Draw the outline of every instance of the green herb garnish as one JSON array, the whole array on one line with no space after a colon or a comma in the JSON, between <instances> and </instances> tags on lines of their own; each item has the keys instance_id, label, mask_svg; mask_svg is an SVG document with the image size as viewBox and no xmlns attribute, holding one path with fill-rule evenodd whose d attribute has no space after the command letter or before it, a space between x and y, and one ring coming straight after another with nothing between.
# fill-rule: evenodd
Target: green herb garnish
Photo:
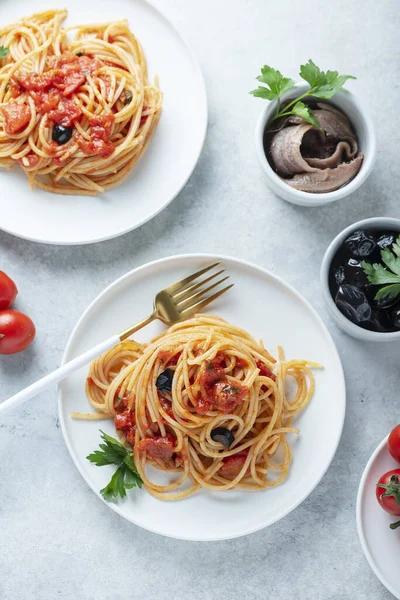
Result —
<instances>
[{"instance_id":1,"label":"green herb garnish","mask_svg":"<svg viewBox=\"0 0 400 600\"><path fill-rule=\"evenodd\" d=\"M100 430L101 437L105 443L99 444L100 450L95 451L85 458L98 466L110 465L113 464L118 467L107 486L100 491L103 497L107 501L117 500L118 496L122 499L126 496L126 490L135 487L141 488L143 483L134 463L133 452L124 447L120 442Z\"/></svg>"},{"instance_id":2,"label":"green herb garnish","mask_svg":"<svg viewBox=\"0 0 400 600\"><path fill-rule=\"evenodd\" d=\"M400 297L400 234L392 245L391 250L387 247L381 251L381 257L384 264L378 263L371 264L363 261L361 265L370 283L377 285L383 285L376 294L375 299L379 300L388 298L389 299Z\"/></svg>"},{"instance_id":3,"label":"green herb garnish","mask_svg":"<svg viewBox=\"0 0 400 600\"><path fill-rule=\"evenodd\" d=\"M9 49L7 47L1 46L0 47L0 59L1 59L7 56L9 52Z\"/></svg>"},{"instance_id":4,"label":"green herb garnish","mask_svg":"<svg viewBox=\"0 0 400 600\"><path fill-rule=\"evenodd\" d=\"M330 71L324 72L310 59L305 65L301 65L299 75L311 86L307 91L289 102L282 109L281 104L281 96L286 92L295 88L295 80L285 77L278 71L266 65L261 69L261 75L257 77L258 81L265 84L250 92L253 96L263 98L269 100L277 100L277 108L271 122L285 116L296 115L320 129L318 122L310 108L302 102L303 99L311 96L328 99L333 97L344 85L348 79L357 79L353 76L349 75L339 75L337 71Z\"/></svg>"}]
</instances>

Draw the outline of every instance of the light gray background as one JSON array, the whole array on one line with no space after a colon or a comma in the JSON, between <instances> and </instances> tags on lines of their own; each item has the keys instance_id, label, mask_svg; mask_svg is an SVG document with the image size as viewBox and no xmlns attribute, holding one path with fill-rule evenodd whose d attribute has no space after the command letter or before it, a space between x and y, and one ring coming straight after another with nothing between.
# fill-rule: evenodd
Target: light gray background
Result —
<instances>
[{"instance_id":1,"label":"light gray background","mask_svg":"<svg viewBox=\"0 0 400 600\"><path fill-rule=\"evenodd\" d=\"M0 600L116 600L152 598L217 599L388 600L392 597L375 578L361 552L355 525L355 501L359 479L370 454L399 418L399 345L385 346L357 342L338 331L328 317L322 302L318 281L320 261L329 242L342 228L359 219L376 215L399 216L399 86L398 81L400 16L397 0L342 0L293 2L289 0L155 0L191 43L203 69L209 97L209 129L202 157L188 185L168 209L139 230L115 240L91 246L73 248L41 246L0 233L0 267L17 280L20 293L16 307L29 313L36 323L38 335L34 347L21 355L0 358L0 401L59 365L69 334L87 304L111 281L140 264L168 255L191 252L216 252L244 258L275 272L297 288L321 313L336 341L347 377L348 407L343 438L331 468L315 492L287 518L265 530L241 539L211 544L180 542L150 534L124 521L94 496L71 463L58 426L55 388L6 417L0 424ZM267 63L296 78L299 64L311 57L323 67L357 75L359 79L348 87L365 97L377 127L378 160L370 179L353 196L325 208L305 209L285 203L269 192L254 153L253 137L254 125L264 103L247 95L262 64Z\"/></svg>"}]
</instances>

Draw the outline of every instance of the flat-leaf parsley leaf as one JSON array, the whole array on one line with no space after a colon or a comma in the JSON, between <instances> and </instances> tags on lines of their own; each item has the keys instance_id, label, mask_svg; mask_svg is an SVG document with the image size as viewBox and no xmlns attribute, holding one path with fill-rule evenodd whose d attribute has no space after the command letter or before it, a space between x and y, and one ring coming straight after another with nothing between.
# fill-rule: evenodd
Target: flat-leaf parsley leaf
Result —
<instances>
[{"instance_id":1,"label":"flat-leaf parsley leaf","mask_svg":"<svg viewBox=\"0 0 400 600\"><path fill-rule=\"evenodd\" d=\"M305 64L300 66L300 77L306 81L310 87L306 92L300 95L281 107L281 96L286 92L294 88L295 84L294 80L284 76L278 71L269 66L265 65L261 70L261 74L256 79L265 85L250 92L253 96L263 98L269 100L277 100L277 108L271 122L284 116L295 115L299 116L319 129L321 129L311 109L301 101L305 98L313 96L319 98L323 98L327 99L331 98L343 87L347 80L356 78L351 75L339 75L337 71L331 71L323 72L311 59Z\"/></svg>"},{"instance_id":2,"label":"flat-leaf parsley leaf","mask_svg":"<svg viewBox=\"0 0 400 600\"><path fill-rule=\"evenodd\" d=\"M120 442L102 431L100 431L103 443L99 445L100 449L95 451L85 458L98 466L110 465L113 464L118 467L107 486L100 491L103 497L107 501L112 501L120 497L122 500L126 495L126 490L135 487L142 487L143 482L136 468L134 461L133 452L124 447Z\"/></svg>"},{"instance_id":3,"label":"flat-leaf parsley leaf","mask_svg":"<svg viewBox=\"0 0 400 600\"><path fill-rule=\"evenodd\" d=\"M392 245L390 250L388 247L381 251L381 257L384 264L378 263L371 264L363 261L361 265L370 283L377 285L385 285L378 290L375 299L377 300L400 297L400 234Z\"/></svg>"}]
</instances>

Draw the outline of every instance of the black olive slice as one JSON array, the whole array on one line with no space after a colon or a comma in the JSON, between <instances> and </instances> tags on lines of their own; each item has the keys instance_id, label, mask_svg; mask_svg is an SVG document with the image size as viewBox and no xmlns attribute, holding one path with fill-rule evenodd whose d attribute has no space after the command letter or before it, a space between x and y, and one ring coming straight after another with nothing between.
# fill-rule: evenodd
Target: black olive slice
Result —
<instances>
[{"instance_id":1,"label":"black olive slice","mask_svg":"<svg viewBox=\"0 0 400 600\"><path fill-rule=\"evenodd\" d=\"M160 392L170 392L172 389L172 384L174 372L170 369L167 369L160 373L156 380L156 386Z\"/></svg>"},{"instance_id":2,"label":"black olive slice","mask_svg":"<svg viewBox=\"0 0 400 600\"><path fill-rule=\"evenodd\" d=\"M231 431L223 427L217 427L211 431L211 436L212 440L220 443L227 448L231 446L234 441L234 436Z\"/></svg>"}]
</instances>

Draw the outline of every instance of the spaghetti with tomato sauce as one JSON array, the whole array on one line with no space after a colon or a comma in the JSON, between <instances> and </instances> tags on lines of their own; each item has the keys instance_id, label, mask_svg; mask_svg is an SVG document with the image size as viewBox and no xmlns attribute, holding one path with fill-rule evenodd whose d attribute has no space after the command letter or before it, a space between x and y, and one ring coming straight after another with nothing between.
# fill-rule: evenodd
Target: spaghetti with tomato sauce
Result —
<instances>
[{"instance_id":1,"label":"spaghetti with tomato sauce","mask_svg":"<svg viewBox=\"0 0 400 600\"><path fill-rule=\"evenodd\" d=\"M245 331L217 317L206 315L198 315L170 328L147 345L142 346L131 340L120 343L92 363L86 383L86 394L90 403L102 417L113 417L115 427L124 443L133 448L136 467L147 491L162 500L175 500L185 498L203 487L212 490L225 490L239 488L258 490L282 484L288 473L293 456L286 434L300 432L292 423L293 418L306 407L313 394L314 380L311 368L320 365L303 360L285 361L280 348L277 360ZM160 485L153 482L147 469L148 464L173 474L170 484ZM290 378L296 383L296 391L289 396L285 385ZM84 418L88 416L74 413L75 418Z\"/></svg>"},{"instance_id":2,"label":"spaghetti with tomato sauce","mask_svg":"<svg viewBox=\"0 0 400 600\"><path fill-rule=\"evenodd\" d=\"M130 172L142 156L159 120L162 104L162 93L148 82L145 56L139 43L124 20L100 25L88 25L64 29L61 26L67 15L67 10L41 12L0 30L0 43L7 53L0 61L0 166L11 167L18 164L25 170L32 188L36 186L55 193L95 195L120 183Z\"/></svg>"}]
</instances>

